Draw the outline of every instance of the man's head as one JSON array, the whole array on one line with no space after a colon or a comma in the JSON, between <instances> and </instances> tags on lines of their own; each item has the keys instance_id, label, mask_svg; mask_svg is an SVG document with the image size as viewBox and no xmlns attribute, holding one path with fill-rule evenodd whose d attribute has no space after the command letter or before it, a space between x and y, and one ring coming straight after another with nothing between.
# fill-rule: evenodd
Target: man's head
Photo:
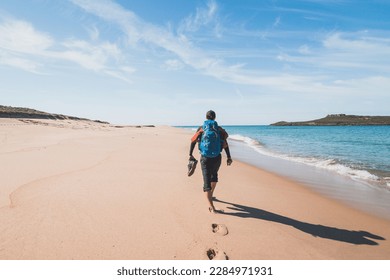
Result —
<instances>
[{"instance_id":1,"label":"man's head","mask_svg":"<svg viewBox=\"0 0 390 280\"><path fill-rule=\"evenodd\" d=\"M206 119L209 120L215 120L216 116L215 112L211 110L209 110L206 114Z\"/></svg>"}]
</instances>

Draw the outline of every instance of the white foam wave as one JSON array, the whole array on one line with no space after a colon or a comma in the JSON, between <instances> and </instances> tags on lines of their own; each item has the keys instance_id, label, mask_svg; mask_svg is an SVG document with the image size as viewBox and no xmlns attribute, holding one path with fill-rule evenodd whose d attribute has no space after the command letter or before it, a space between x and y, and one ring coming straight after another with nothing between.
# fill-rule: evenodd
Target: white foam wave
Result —
<instances>
[{"instance_id":1,"label":"white foam wave","mask_svg":"<svg viewBox=\"0 0 390 280\"><path fill-rule=\"evenodd\" d=\"M293 156L285 154L274 152L266 148L258 141L249 137L244 136L240 135L233 135L229 137L236 141L243 142L260 154L273 157L295 162L301 163L307 165L331 171L344 176L347 176L355 180L364 181L373 181L377 182L381 179L379 177L371 173L366 170L361 170L350 167L343 164L334 159L323 159L311 157L305 157ZM387 182L387 186L390 187L390 182Z\"/></svg>"},{"instance_id":2,"label":"white foam wave","mask_svg":"<svg viewBox=\"0 0 390 280\"><path fill-rule=\"evenodd\" d=\"M236 134L232 135L229 135L229 139L235 140L236 141L243 142L252 147L262 146L260 145L262 144L258 141L252 138L240 135L241 134Z\"/></svg>"},{"instance_id":3,"label":"white foam wave","mask_svg":"<svg viewBox=\"0 0 390 280\"><path fill-rule=\"evenodd\" d=\"M314 165L314 166L325 169L333 171L341 175L348 176L352 178L353 179L359 180L363 180L378 181L379 177L365 170L361 170L349 167L345 165L338 163L337 164L335 160L318 160Z\"/></svg>"},{"instance_id":4,"label":"white foam wave","mask_svg":"<svg viewBox=\"0 0 390 280\"><path fill-rule=\"evenodd\" d=\"M390 189L390 177L385 177L382 179L386 182L386 186Z\"/></svg>"}]
</instances>

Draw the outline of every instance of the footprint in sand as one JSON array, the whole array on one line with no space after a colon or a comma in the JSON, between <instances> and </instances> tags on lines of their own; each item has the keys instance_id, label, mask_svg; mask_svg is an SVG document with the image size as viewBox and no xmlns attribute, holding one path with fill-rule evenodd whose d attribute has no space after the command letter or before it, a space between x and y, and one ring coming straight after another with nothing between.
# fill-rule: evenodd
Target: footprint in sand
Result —
<instances>
[{"instance_id":1,"label":"footprint in sand","mask_svg":"<svg viewBox=\"0 0 390 280\"><path fill-rule=\"evenodd\" d=\"M227 260L229 259L225 252L221 251L217 249L212 249L212 248L206 251L207 255L210 260Z\"/></svg>"},{"instance_id":2,"label":"footprint in sand","mask_svg":"<svg viewBox=\"0 0 390 280\"><path fill-rule=\"evenodd\" d=\"M228 234L228 230L226 226L223 224L217 224L213 223L212 226L212 232L220 235L224 236Z\"/></svg>"}]
</instances>

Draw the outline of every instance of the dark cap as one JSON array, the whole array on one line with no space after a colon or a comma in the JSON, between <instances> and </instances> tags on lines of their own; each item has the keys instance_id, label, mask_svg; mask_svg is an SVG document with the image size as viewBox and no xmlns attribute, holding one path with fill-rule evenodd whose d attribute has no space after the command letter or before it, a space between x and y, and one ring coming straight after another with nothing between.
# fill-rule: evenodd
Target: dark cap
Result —
<instances>
[{"instance_id":1,"label":"dark cap","mask_svg":"<svg viewBox=\"0 0 390 280\"><path fill-rule=\"evenodd\" d=\"M216 115L214 111L210 110L206 113L206 119L210 120L214 120L216 117Z\"/></svg>"}]
</instances>

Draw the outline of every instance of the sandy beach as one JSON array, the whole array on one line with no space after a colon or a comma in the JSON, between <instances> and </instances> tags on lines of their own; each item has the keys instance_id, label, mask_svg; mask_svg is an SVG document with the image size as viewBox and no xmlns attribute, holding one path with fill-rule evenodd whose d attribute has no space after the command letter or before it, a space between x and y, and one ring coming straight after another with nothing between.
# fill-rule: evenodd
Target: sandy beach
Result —
<instances>
[{"instance_id":1,"label":"sandy beach","mask_svg":"<svg viewBox=\"0 0 390 280\"><path fill-rule=\"evenodd\" d=\"M220 171L220 179L216 192L216 208L224 211L219 214L210 214L202 189L202 178L199 166L192 178L187 176L188 153L191 131L169 127L115 127L111 125L85 121L72 121L0 119L0 259L7 260L53 259L102 260L115 259L143 260L160 259L172 260L245 259L267 259L274 260L287 259L320 260L347 259L390 259L390 221L351 208L336 201L321 196L313 191L290 180L251 166L235 161L228 167L224 159Z\"/></svg>"}]
</instances>

